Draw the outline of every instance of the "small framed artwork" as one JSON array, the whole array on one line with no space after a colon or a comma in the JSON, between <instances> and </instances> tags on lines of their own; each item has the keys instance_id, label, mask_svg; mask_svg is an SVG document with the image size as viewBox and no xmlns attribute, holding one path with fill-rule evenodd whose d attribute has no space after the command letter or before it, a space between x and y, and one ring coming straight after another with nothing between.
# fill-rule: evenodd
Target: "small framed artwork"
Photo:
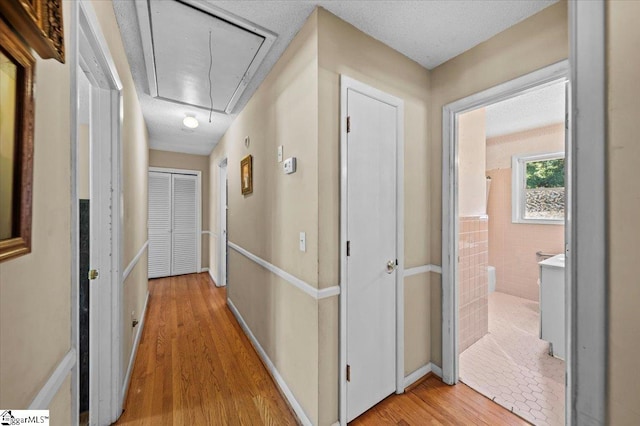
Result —
<instances>
[{"instance_id":1,"label":"small framed artwork","mask_svg":"<svg viewBox=\"0 0 640 426\"><path fill-rule=\"evenodd\" d=\"M34 49L43 59L53 58L62 63L65 63L65 56L63 22L62 0L0 0L0 16L4 17L13 28L20 34L30 47Z\"/></svg>"},{"instance_id":2,"label":"small framed artwork","mask_svg":"<svg viewBox=\"0 0 640 426\"><path fill-rule=\"evenodd\" d=\"M0 101L0 261L26 254L31 251L31 233L34 115L33 88L35 62L30 50L15 31L11 29L0 19Z\"/></svg>"},{"instance_id":3,"label":"small framed artwork","mask_svg":"<svg viewBox=\"0 0 640 426\"><path fill-rule=\"evenodd\" d=\"M248 155L241 160L241 168L240 166L241 174L241 191L244 196L253 192L252 164L252 155Z\"/></svg>"}]
</instances>

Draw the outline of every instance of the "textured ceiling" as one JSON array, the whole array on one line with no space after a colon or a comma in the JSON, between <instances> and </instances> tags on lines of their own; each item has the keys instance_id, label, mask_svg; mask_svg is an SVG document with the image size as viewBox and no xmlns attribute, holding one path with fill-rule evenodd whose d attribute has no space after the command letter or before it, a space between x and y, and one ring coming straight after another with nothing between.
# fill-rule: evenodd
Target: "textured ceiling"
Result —
<instances>
[{"instance_id":1,"label":"textured ceiling","mask_svg":"<svg viewBox=\"0 0 640 426\"><path fill-rule=\"evenodd\" d=\"M486 134L487 138L518 132L563 122L565 118L565 84L564 82L551 85L486 107Z\"/></svg>"},{"instance_id":2,"label":"textured ceiling","mask_svg":"<svg viewBox=\"0 0 640 426\"><path fill-rule=\"evenodd\" d=\"M114 0L114 7L150 136L151 148L207 155L226 131L238 112L242 109L316 6L321 6L370 35L430 69L452 58L556 2L556 0L467 0L451 1L445 0L383 1L370 0L278 1L206 1L209 3L276 33L278 37L266 58L250 82L231 115L214 113L212 123L208 123L208 111L152 98L149 94L141 41L134 1ZM195 131L185 132L181 121L187 113L194 114L201 124ZM203 58L209 55L205 50Z\"/></svg>"}]
</instances>

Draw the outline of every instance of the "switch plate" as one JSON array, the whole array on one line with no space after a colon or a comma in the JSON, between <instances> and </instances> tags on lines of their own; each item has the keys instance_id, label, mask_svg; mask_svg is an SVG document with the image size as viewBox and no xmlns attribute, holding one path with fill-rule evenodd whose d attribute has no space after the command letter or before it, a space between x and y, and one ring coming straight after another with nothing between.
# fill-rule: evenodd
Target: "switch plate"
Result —
<instances>
[{"instance_id":1,"label":"switch plate","mask_svg":"<svg viewBox=\"0 0 640 426\"><path fill-rule=\"evenodd\" d=\"M296 172L296 166L297 160L296 162L296 157L292 157L285 160L283 165L283 169L286 174L291 174Z\"/></svg>"},{"instance_id":2,"label":"switch plate","mask_svg":"<svg viewBox=\"0 0 640 426\"><path fill-rule=\"evenodd\" d=\"M284 146L280 145L277 150L277 159L278 163L282 162L283 160L283 147Z\"/></svg>"},{"instance_id":3,"label":"switch plate","mask_svg":"<svg viewBox=\"0 0 640 426\"><path fill-rule=\"evenodd\" d=\"M299 250L302 252L306 252L306 233L304 232L300 232L299 243Z\"/></svg>"}]
</instances>

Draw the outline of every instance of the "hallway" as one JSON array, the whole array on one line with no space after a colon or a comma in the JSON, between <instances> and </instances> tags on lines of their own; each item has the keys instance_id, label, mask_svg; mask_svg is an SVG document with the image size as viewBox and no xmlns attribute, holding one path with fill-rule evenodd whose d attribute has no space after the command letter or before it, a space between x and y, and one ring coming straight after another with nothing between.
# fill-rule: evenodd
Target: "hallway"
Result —
<instances>
[{"instance_id":1,"label":"hallway","mask_svg":"<svg viewBox=\"0 0 640 426\"><path fill-rule=\"evenodd\" d=\"M253 348L226 304L226 288L215 288L207 273L149 280L150 297L145 326L136 359L124 412L116 425L293 425L297 422ZM448 386L431 374L402 395L392 395L357 419L351 424L364 425L397 424L467 424L471 421L495 425L519 425L525 423L517 417L463 384Z\"/></svg>"},{"instance_id":2,"label":"hallway","mask_svg":"<svg viewBox=\"0 0 640 426\"><path fill-rule=\"evenodd\" d=\"M123 414L116 425L231 425L235 424L252 425L268 424L295 425L296 421L250 343L226 305L226 289L214 287L207 273L149 280L150 299L142 337L138 351Z\"/></svg>"}]
</instances>

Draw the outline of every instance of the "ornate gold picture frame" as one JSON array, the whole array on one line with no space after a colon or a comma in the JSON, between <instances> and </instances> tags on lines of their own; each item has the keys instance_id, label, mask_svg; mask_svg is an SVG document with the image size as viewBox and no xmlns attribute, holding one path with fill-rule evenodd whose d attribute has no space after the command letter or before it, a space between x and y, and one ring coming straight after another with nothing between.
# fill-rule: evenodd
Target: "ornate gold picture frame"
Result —
<instances>
[{"instance_id":1,"label":"ornate gold picture frame","mask_svg":"<svg viewBox=\"0 0 640 426\"><path fill-rule=\"evenodd\" d=\"M241 160L241 165L240 169L241 173L241 191L244 196L253 192L252 162L252 155L248 155Z\"/></svg>"},{"instance_id":2,"label":"ornate gold picture frame","mask_svg":"<svg viewBox=\"0 0 640 426\"><path fill-rule=\"evenodd\" d=\"M65 56L63 22L62 0L0 0L0 14L17 32L43 59L54 58L63 64L65 61Z\"/></svg>"},{"instance_id":3,"label":"ornate gold picture frame","mask_svg":"<svg viewBox=\"0 0 640 426\"><path fill-rule=\"evenodd\" d=\"M2 95L0 101L0 261L29 253L31 249L33 159L34 115L33 86L35 61L27 46L20 37L0 19L0 91Z\"/></svg>"}]
</instances>

